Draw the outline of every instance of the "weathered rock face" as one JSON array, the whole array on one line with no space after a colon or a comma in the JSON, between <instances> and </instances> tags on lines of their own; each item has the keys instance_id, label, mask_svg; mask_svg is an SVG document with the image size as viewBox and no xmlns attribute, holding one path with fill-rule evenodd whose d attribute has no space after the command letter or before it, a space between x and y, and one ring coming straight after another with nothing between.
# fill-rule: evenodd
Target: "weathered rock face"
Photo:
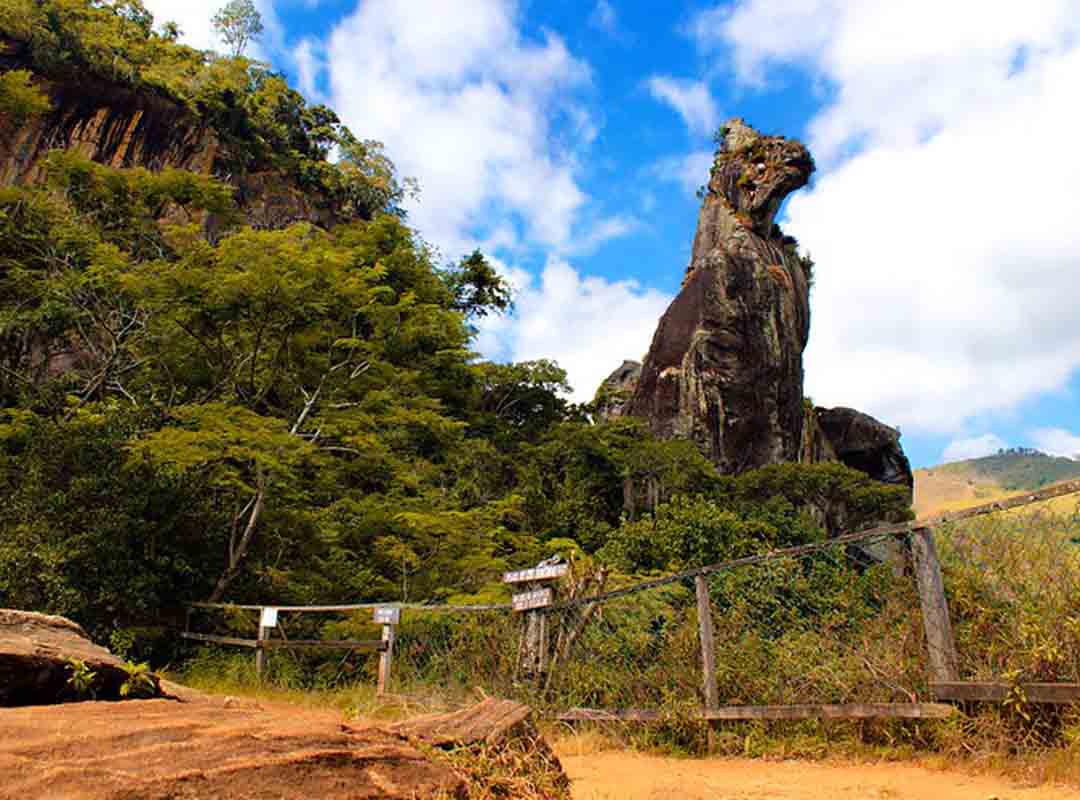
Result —
<instances>
[{"instance_id":1,"label":"weathered rock face","mask_svg":"<svg viewBox=\"0 0 1080 800\"><path fill-rule=\"evenodd\" d=\"M52 798L71 800L175 800L182 797L236 800L270 797L280 800L430 800L486 796L569 798L569 778L537 729L528 707L492 699L455 713L418 718L394 725L343 721L340 712L200 694L189 690L175 700L148 700L136 703L76 703L38 708L6 709L0 716L1 799Z\"/></svg>"},{"instance_id":2,"label":"weathered rock face","mask_svg":"<svg viewBox=\"0 0 1080 800\"><path fill-rule=\"evenodd\" d=\"M740 120L732 120L714 164L699 218L690 263L680 292L661 319L643 365L628 360L605 380L597 394L597 411L602 420L629 414L645 419L659 438L690 438L722 473L732 474L774 463L839 461L883 482L913 487L910 465L899 443L899 432L863 413L845 408L814 408L804 401L802 355L810 332L809 290L811 263L799 257L795 240L782 234L774 219L785 197L806 184L815 166L809 153L798 141L760 134Z\"/></svg>"},{"instance_id":3,"label":"weathered rock face","mask_svg":"<svg viewBox=\"0 0 1080 800\"><path fill-rule=\"evenodd\" d=\"M809 281L793 240L780 232L773 219L786 195L806 184L815 166L807 149L797 141L760 134L738 119L729 123L725 142L717 156L700 214L690 264L680 292L659 323L627 413L647 419L660 438L684 437L693 440L723 473L735 473L772 463L798 460L804 426L802 353L809 333Z\"/></svg>"},{"instance_id":4,"label":"weathered rock face","mask_svg":"<svg viewBox=\"0 0 1080 800\"><path fill-rule=\"evenodd\" d=\"M598 390L594 399L597 417L602 420L614 419L625 415L630 402L633 397L640 379L642 367L641 363L633 360L624 360L621 366L611 373L604 381Z\"/></svg>"},{"instance_id":5,"label":"weathered rock face","mask_svg":"<svg viewBox=\"0 0 1080 800\"><path fill-rule=\"evenodd\" d=\"M841 407L830 409L815 408L815 417L836 458L846 465L866 473L876 480L913 489L914 480L909 461L901 448L899 431L882 423L868 415L853 409Z\"/></svg>"},{"instance_id":6,"label":"weathered rock face","mask_svg":"<svg viewBox=\"0 0 1080 800\"><path fill-rule=\"evenodd\" d=\"M37 184L45 180L44 159L53 148L75 152L95 162L118 168L142 167L154 171L175 168L218 177L236 187L236 198L248 224L258 228L277 228L302 220L326 227L338 220L330 201L308 191L303 193L288 177L269 171L235 172L229 167L227 155L213 130L198 120L189 110L167 98L88 78L75 85L38 79L38 85L49 96L52 111L13 131L0 126L0 186ZM0 71L31 67L23 45L0 37ZM213 231L217 222L210 216L203 221L209 233Z\"/></svg>"},{"instance_id":7,"label":"weathered rock face","mask_svg":"<svg viewBox=\"0 0 1080 800\"><path fill-rule=\"evenodd\" d=\"M66 618L31 612L6 609L0 609L0 706L50 704L65 699L75 699L67 683L70 675L69 660L83 661L96 675L94 689L97 696L103 698L117 698L121 687L128 677L122 661L91 641L80 626Z\"/></svg>"}]
</instances>

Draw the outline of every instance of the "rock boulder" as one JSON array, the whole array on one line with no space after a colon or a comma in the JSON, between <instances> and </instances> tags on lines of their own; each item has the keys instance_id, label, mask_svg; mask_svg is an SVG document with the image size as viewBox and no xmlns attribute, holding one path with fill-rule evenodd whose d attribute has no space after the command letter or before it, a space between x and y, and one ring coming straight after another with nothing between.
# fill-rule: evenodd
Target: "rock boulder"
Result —
<instances>
[{"instance_id":1,"label":"rock boulder","mask_svg":"<svg viewBox=\"0 0 1080 800\"><path fill-rule=\"evenodd\" d=\"M900 444L900 432L870 416L851 408L839 407L830 409L818 407L814 410L817 423L837 460L848 466L866 473L873 479L887 483L904 486L911 492L915 483L909 461Z\"/></svg>"},{"instance_id":2,"label":"rock boulder","mask_svg":"<svg viewBox=\"0 0 1080 800\"><path fill-rule=\"evenodd\" d=\"M621 366L611 373L603 382L597 392L594 399L597 417L602 420L618 418L625 415L630 402L634 396L641 374L642 366L640 362L629 360L624 360Z\"/></svg>"},{"instance_id":3,"label":"rock boulder","mask_svg":"<svg viewBox=\"0 0 1080 800\"><path fill-rule=\"evenodd\" d=\"M129 679L121 660L91 641L79 625L63 617L18 610L0 609L0 706L39 705L51 704L67 699L78 699L78 695L68 683L72 671L69 661L84 662L87 669L94 672L93 695L100 698L115 698L120 696L120 687Z\"/></svg>"}]
</instances>

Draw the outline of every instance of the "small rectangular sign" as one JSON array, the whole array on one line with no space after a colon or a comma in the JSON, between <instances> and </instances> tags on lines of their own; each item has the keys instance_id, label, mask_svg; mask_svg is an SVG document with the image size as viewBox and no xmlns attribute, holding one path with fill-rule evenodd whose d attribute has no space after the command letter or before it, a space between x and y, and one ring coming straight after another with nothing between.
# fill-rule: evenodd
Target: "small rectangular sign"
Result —
<instances>
[{"instance_id":1,"label":"small rectangular sign","mask_svg":"<svg viewBox=\"0 0 1080 800\"><path fill-rule=\"evenodd\" d=\"M539 567L518 571L504 573L503 580L504 583L519 583L532 582L555 579L564 576L568 571L568 564L558 564L543 567Z\"/></svg>"},{"instance_id":2,"label":"small rectangular sign","mask_svg":"<svg viewBox=\"0 0 1080 800\"><path fill-rule=\"evenodd\" d=\"M549 588L545 588L516 594L512 598L512 606L514 611L523 611L550 606L553 601L553 590Z\"/></svg>"},{"instance_id":3,"label":"small rectangular sign","mask_svg":"<svg viewBox=\"0 0 1080 800\"><path fill-rule=\"evenodd\" d=\"M400 608L392 607L378 607L374 609L374 622L378 624L391 625L397 625L400 621Z\"/></svg>"},{"instance_id":4,"label":"small rectangular sign","mask_svg":"<svg viewBox=\"0 0 1080 800\"><path fill-rule=\"evenodd\" d=\"M260 627L265 628L272 628L277 626L278 622L278 608L261 608Z\"/></svg>"}]
</instances>

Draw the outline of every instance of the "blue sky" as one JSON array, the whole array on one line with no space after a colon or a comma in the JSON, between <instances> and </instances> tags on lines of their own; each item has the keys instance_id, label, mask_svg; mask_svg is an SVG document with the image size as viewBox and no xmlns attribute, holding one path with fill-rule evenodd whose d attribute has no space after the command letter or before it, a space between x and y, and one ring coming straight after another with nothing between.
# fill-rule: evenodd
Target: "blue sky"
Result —
<instances>
[{"instance_id":1,"label":"blue sky","mask_svg":"<svg viewBox=\"0 0 1080 800\"><path fill-rule=\"evenodd\" d=\"M256 54L288 74L312 100L330 103L359 137L380 139L403 173L418 178L422 193L409 218L448 261L480 245L519 287L516 315L484 323L478 343L485 356L502 359L555 358L568 370L578 398L585 400L624 357L640 359L686 268L699 204L693 190L707 179L712 132L725 117L741 116L763 131L802 138L819 163L813 184L789 200L782 223L817 261L811 339L806 356L806 389L819 404L855 406L901 428L905 447L917 467L1022 444L1065 455L1080 454L1080 232L1074 188L1080 183L1080 150L1072 144L1080 119L1080 0L1029 0L1022 5L963 0L754 0L653 3L607 0L258 0L268 27ZM175 19L195 46L215 47L209 20L221 0L147 0L159 20Z\"/></svg>"}]
</instances>

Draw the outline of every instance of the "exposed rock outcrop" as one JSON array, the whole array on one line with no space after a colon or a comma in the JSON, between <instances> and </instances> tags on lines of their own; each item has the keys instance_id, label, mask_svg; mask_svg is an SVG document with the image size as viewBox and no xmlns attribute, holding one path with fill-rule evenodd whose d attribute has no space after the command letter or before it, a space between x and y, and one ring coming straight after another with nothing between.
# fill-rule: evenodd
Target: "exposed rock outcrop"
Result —
<instances>
[{"instance_id":1,"label":"exposed rock outcrop","mask_svg":"<svg viewBox=\"0 0 1080 800\"><path fill-rule=\"evenodd\" d=\"M59 149L74 152L98 163L119 168L141 167L154 171L172 168L212 175L236 187L235 196L247 223L257 228L279 228L300 220L327 227L338 220L332 202L308 188L302 192L291 177L270 170L236 170L216 133L188 109L169 98L84 76L77 85L36 77L36 83L48 96L53 110L13 130L0 129L0 186L37 184L45 180L44 161L50 150ZM12 69L33 69L24 44L0 37L0 72ZM211 214L202 221L211 233L217 224Z\"/></svg>"},{"instance_id":2,"label":"exposed rock outcrop","mask_svg":"<svg viewBox=\"0 0 1080 800\"><path fill-rule=\"evenodd\" d=\"M809 152L799 141L760 134L738 118L727 123L700 212L690 263L680 292L660 320L643 365L628 360L605 380L597 394L597 412L601 419L629 415L645 418L658 438L689 438L726 475L775 463L839 461L883 482L912 487L912 472L899 442L899 432L863 413L845 408L813 408L804 400L802 355L808 339L810 322L809 295L813 263L799 255L796 241L782 233L774 218L786 196L805 185L815 167Z\"/></svg>"},{"instance_id":3,"label":"exposed rock outcrop","mask_svg":"<svg viewBox=\"0 0 1080 800\"><path fill-rule=\"evenodd\" d=\"M611 373L600 386L594 398L597 417L602 420L614 419L625 415L629 404L633 397L640 379L642 367L641 363L633 360L624 360L621 366Z\"/></svg>"},{"instance_id":4,"label":"exposed rock outcrop","mask_svg":"<svg viewBox=\"0 0 1080 800\"><path fill-rule=\"evenodd\" d=\"M798 460L803 424L803 381L802 354L809 332L809 279L793 239L784 236L773 220L785 196L806 184L815 166L807 149L797 141L762 135L737 119L728 124L724 144L718 152L700 214L690 264L680 292L659 323L628 412L646 419L660 438L683 437L693 440L723 473L735 473L772 463Z\"/></svg>"},{"instance_id":5,"label":"exposed rock outcrop","mask_svg":"<svg viewBox=\"0 0 1080 800\"><path fill-rule=\"evenodd\" d=\"M418 719L394 726L344 724L339 712L194 694L182 700L149 700L137 703L82 703L36 708L7 709L0 717L0 758L5 780L0 781L0 798L62 797L71 800L160 800L180 798L215 798L235 800L270 797L286 800L429 800L483 796L568 799L568 780L559 763L537 731L527 707L492 700L454 714Z\"/></svg>"},{"instance_id":6,"label":"exposed rock outcrop","mask_svg":"<svg viewBox=\"0 0 1080 800\"><path fill-rule=\"evenodd\" d=\"M914 481L909 461L900 444L900 432L868 415L851 408L840 407L829 409L819 407L814 410L816 420L836 459L848 466L866 473L876 480L913 489Z\"/></svg>"},{"instance_id":7,"label":"exposed rock outcrop","mask_svg":"<svg viewBox=\"0 0 1080 800\"><path fill-rule=\"evenodd\" d=\"M51 704L63 699L75 699L76 695L67 682L72 672L68 661L82 661L87 669L95 673L93 688L95 695L104 698L117 698L120 694L120 688L128 678L122 661L91 641L79 625L63 617L18 610L0 609L0 706Z\"/></svg>"}]
</instances>

